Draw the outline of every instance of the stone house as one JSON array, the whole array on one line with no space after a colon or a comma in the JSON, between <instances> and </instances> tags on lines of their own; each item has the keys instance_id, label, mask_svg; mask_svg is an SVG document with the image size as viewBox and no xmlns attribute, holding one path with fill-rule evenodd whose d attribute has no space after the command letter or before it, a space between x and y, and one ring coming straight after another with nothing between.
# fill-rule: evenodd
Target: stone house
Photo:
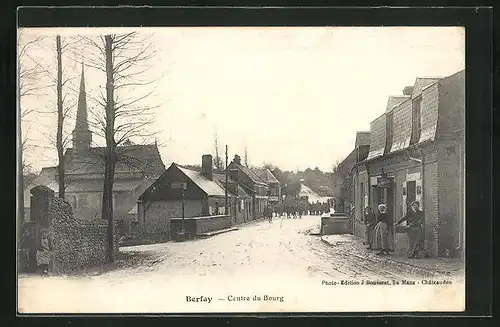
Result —
<instances>
[{"instance_id":1,"label":"stone house","mask_svg":"<svg viewBox=\"0 0 500 327\"><path fill-rule=\"evenodd\" d=\"M225 209L226 205L226 190L225 175L213 173L212 155L203 155L201 171L189 169L174 163L149 187L138 197L137 209L139 225L142 230L149 234L169 233L170 229L171 219L182 217L182 203L184 199L184 217L187 218L226 215ZM228 176L228 210L227 214L231 217L233 225L249 220L252 199L241 185L236 185L235 181ZM181 193L184 187L184 194Z\"/></svg>"},{"instance_id":2,"label":"stone house","mask_svg":"<svg viewBox=\"0 0 500 327\"><path fill-rule=\"evenodd\" d=\"M235 154L234 158L228 166L229 173L234 174L237 179L238 183L242 184L246 191L249 192L252 197L252 205L250 210L251 214L251 219L258 219L263 218L265 208L268 204L269 196L268 197L269 184L265 181L257 174L249 168L242 165L240 156Z\"/></svg>"},{"instance_id":3,"label":"stone house","mask_svg":"<svg viewBox=\"0 0 500 327\"><path fill-rule=\"evenodd\" d=\"M464 209L465 149L465 72L461 71L450 76L442 78L417 78L413 86L403 88L403 96L393 97L389 99L385 113L370 123L371 141L369 153L366 159L353 166L352 173L354 188L352 199L355 204L355 219L354 234L363 237L365 229L362 219L364 206L369 205L376 211L377 205L381 203L387 204L389 214L395 222L408 211L412 201L418 200L425 214L425 253L433 257L464 257L464 231L465 213ZM404 254L407 246L407 236L394 230L396 253Z\"/></svg>"}]
</instances>

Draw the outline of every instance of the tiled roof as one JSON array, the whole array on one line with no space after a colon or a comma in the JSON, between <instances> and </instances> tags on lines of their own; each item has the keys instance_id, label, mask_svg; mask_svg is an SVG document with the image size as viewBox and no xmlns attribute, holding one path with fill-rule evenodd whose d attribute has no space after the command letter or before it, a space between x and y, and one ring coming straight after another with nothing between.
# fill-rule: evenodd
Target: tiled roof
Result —
<instances>
[{"instance_id":1,"label":"tiled roof","mask_svg":"<svg viewBox=\"0 0 500 327\"><path fill-rule=\"evenodd\" d=\"M439 89L438 84L434 84L422 90L421 115L421 130L419 142L423 142L429 140L433 141L435 137L437 128L438 118Z\"/></svg>"},{"instance_id":2,"label":"tiled roof","mask_svg":"<svg viewBox=\"0 0 500 327\"><path fill-rule=\"evenodd\" d=\"M213 178L224 190L225 188L225 174L215 174L214 173ZM250 191L245 188L243 184L239 183L238 186L238 196L241 197L251 196ZM233 183L235 182L228 176L228 184ZM234 194L228 190L228 196L234 196L237 194Z\"/></svg>"},{"instance_id":3,"label":"tiled roof","mask_svg":"<svg viewBox=\"0 0 500 327\"><path fill-rule=\"evenodd\" d=\"M260 179L267 183L278 183L279 185L279 182L269 169L265 168L260 169L254 168L256 169L252 169L256 175L257 175L261 178Z\"/></svg>"},{"instance_id":4,"label":"tiled roof","mask_svg":"<svg viewBox=\"0 0 500 327\"><path fill-rule=\"evenodd\" d=\"M369 151L369 145L362 145L352 150L350 154L338 165L337 170L334 174L341 175L339 176L344 176L348 175L350 170L355 164L364 160L367 158Z\"/></svg>"},{"instance_id":5,"label":"tiled roof","mask_svg":"<svg viewBox=\"0 0 500 327\"><path fill-rule=\"evenodd\" d=\"M213 174L212 180L207 179L201 172L186 168L175 164L171 164L174 165L190 179L194 183L208 196L225 196L225 180L226 176L223 174ZM238 196L249 196L248 192L242 186L242 184L238 184ZM228 190L228 196L234 197L236 195ZM234 181L228 177L228 184Z\"/></svg>"},{"instance_id":6,"label":"tiled roof","mask_svg":"<svg viewBox=\"0 0 500 327\"><path fill-rule=\"evenodd\" d=\"M409 97L411 96L407 96L401 95L403 96L390 96L388 99L387 105L386 108L386 112L389 112L393 110L396 106L405 101L411 98Z\"/></svg>"},{"instance_id":7,"label":"tiled roof","mask_svg":"<svg viewBox=\"0 0 500 327\"><path fill-rule=\"evenodd\" d=\"M118 161L115 168L115 174L124 173L142 173L148 178L157 178L164 172L165 168L160 156L156 145L132 145L128 146L121 146L117 148ZM94 147L87 150L76 150L72 148L67 149L64 157L66 174L68 175L79 174L104 174L104 147Z\"/></svg>"},{"instance_id":8,"label":"tiled roof","mask_svg":"<svg viewBox=\"0 0 500 327\"><path fill-rule=\"evenodd\" d=\"M393 141L390 152L397 151L406 148L410 145L411 136L412 132L412 101L405 101L396 106L393 111Z\"/></svg>"},{"instance_id":9,"label":"tiled roof","mask_svg":"<svg viewBox=\"0 0 500 327\"><path fill-rule=\"evenodd\" d=\"M356 148L363 145L370 145L371 141L370 137L370 133L369 131L367 132L358 132L356 133L355 148Z\"/></svg>"},{"instance_id":10,"label":"tiled roof","mask_svg":"<svg viewBox=\"0 0 500 327\"><path fill-rule=\"evenodd\" d=\"M422 89L437 81L443 77L418 77L416 79L411 97L414 98L418 96L422 93Z\"/></svg>"},{"instance_id":11,"label":"tiled roof","mask_svg":"<svg viewBox=\"0 0 500 327\"><path fill-rule=\"evenodd\" d=\"M232 164L233 164L241 171L245 174L254 182L260 184L267 184L266 182L253 171L249 168L238 164L233 161Z\"/></svg>"},{"instance_id":12,"label":"tiled roof","mask_svg":"<svg viewBox=\"0 0 500 327\"><path fill-rule=\"evenodd\" d=\"M209 196L225 196L225 191L223 187L217 182L215 178L212 180L207 179L206 177L199 172L182 167L174 163L174 165L201 189L205 193Z\"/></svg>"},{"instance_id":13,"label":"tiled roof","mask_svg":"<svg viewBox=\"0 0 500 327\"><path fill-rule=\"evenodd\" d=\"M370 147L370 151L367 158L369 160L383 155L384 153L386 138L386 115L384 114L371 122L370 127L370 136L371 140Z\"/></svg>"},{"instance_id":14,"label":"tiled roof","mask_svg":"<svg viewBox=\"0 0 500 327\"><path fill-rule=\"evenodd\" d=\"M102 192L103 190L104 181L103 177L98 179L90 179L68 180L66 182L66 193L96 192ZM144 182L141 180L130 180L132 179L122 180L118 179L113 181L113 191L115 192L128 191L132 191ZM56 192L58 192L58 182L55 178L54 180L46 184L38 184L41 185L45 185L50 188Z\"/></svg>"}]
</instances>

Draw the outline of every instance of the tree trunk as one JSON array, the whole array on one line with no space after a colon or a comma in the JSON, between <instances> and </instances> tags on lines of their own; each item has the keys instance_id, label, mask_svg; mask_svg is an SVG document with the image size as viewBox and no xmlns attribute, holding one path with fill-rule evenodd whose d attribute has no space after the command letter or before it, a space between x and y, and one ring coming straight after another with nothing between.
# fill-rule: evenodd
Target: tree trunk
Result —
<instances>
[{"instance_id":1,"label":"tree trunk","mask_svg":"<svg viewBox=\"0 0 500 327\"><path fill-rule=\"evenodd\" d=\"M105 136L106 140L105 161L105 170L103 196L103 206L102 210L103 218L108 221L108 262L114 262L114 230L113 207L113 186L116 156L116 146L114 138L115 109L114 98L113 44L112 35L106 35L105 38L106 75L106 121Z\"/></svg>"},{"instance_id":2,"label":"tree trunk","mask_svg":"<svg viewBox=\"0 0 500 327\"><path fill-rule=\"evenodd\" d=\"M63 140L62 139L64 118L63 113L62 86L62 55L61 42L61 38L58 34L56 37L57 63L57 116L58 114L57 126L56 145L58 156L58 180L59 186L58 193L59 198L64 199L65 197L65 176Z\"/></svg>"},{"instance_id":3,"label":"tree trunk","mask_svg":"<svg viewBox=\"0 0 500 327\"><path fill-rule=\"evenodd\" d=\"M18 142L17 146L18 148L18 221L20 226L24 224L25 219L24 204L24 186L23 163L23 154L22 143L21 122L18 118Z\"/></svg>"},{"instance_id":4,"label":"tree trunk","mask_svg":"<svg viewBox=\"0 0 500 327\"><path fill-rule=\"evenodd\" d=\"M25 220L24 205L24 190L23 159L23 148L21 124L21 118L22 112L21 107L20 94L17 98L18 116L17 124L18 132L17 138L18 164L18 174L17 178L18 188L18 218L19 226L23 225ZM20 70L18 64L18 80L17 82L18 90L20 90Z\"/></svg>"}]
</instances>

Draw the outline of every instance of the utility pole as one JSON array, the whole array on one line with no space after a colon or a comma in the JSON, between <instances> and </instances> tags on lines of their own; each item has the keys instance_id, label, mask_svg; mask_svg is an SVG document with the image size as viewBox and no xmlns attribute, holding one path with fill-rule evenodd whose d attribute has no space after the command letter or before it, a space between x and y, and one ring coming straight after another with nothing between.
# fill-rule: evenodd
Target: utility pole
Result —
<instances>
[{"instance_id":1,"label":"utility pole","mask_svg":"<svg viewBox=\"0 0 500 327\"><path fill-rule=\"evenodd\" d=\"M226 144L225 151L225 215L226 215L230 214L228 212L228 147Z\"/></svg>"},{"instance_id":2,"label":"utility pole","mask_svg":"<svg viewBox=\"0 0 500 327\"><path fill-rule=\"evenodd\" d=\"M185 233L185 222L184 224L185 218L185 195L186 183L182 182L181 185L181 194L182 210L182 214L181 231L183 239L184 241Z\"/></svg>"}]
</instances>

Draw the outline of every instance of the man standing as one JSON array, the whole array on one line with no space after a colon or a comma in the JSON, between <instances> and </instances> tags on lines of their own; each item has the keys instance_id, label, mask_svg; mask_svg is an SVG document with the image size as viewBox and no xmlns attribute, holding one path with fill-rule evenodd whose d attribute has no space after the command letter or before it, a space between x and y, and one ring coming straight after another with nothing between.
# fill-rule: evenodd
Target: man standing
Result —
<instances>
[{"instance_id":1,"label":"man standing","mask_svg":"<svg viewBox=\"0 0 500 327\"><path fill-rule=\"evenodd\" d=\"M417 200L411 203L411 209L403 218L398 221L396 225L398 225L407 220L408 227L409 225L408 232L409 245L408 258L418 258L419 252L423 250L424 232L424 212L420 208L420 204Z\"/></svg>"}]
</instances>

